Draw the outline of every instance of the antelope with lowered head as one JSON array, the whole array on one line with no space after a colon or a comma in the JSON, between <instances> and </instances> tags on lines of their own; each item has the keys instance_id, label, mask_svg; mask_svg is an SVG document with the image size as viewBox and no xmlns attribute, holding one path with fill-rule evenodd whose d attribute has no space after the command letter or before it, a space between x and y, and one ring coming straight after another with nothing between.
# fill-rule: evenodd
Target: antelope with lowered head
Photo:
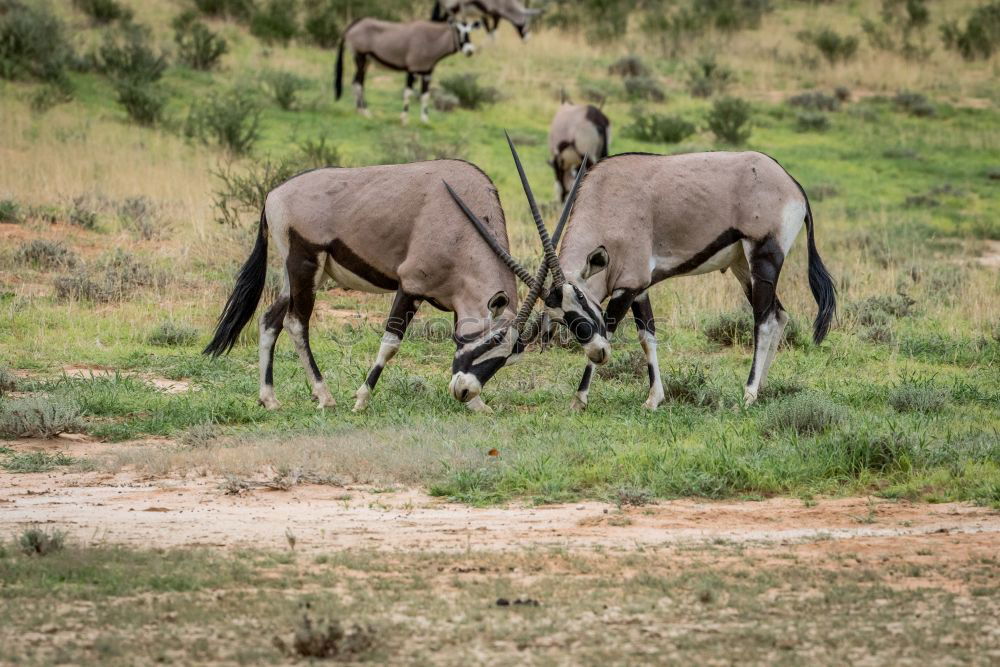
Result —
<instances>
[{"instance_id":1,"label":"antelope with lowered head","mask_svg":"<svg viewBox=\"0 0 1000 667\"><path fill-rule=\"evenodd\" d=\"M309 323L318 287L327 276L346 289L375 293L396 292L376 361L355 395L355 411L364 409L385 365L396 353L407 328L422 301L454 314L456 351L452 365L451 395L475 411L489 409L479 396L483 386L501 367L514 362L537 333L537 321L528 319L543 287L545 266L535 278L509 255L504 215L494 183L473 164L456 159L358 168L322 168L297 175L268 193L261 216L255 246L241 270L205 353L216 357L229 351L255 312L265 285L269 233L285 275L278 299L263 313L259 323L259 402L268 409L278 408L273 385L273 351L282 328L289 331L320 408L336 404L309 347ZM517 314L516 276L529 285L529 291ZM457 209L446 193L457 199L460 193L469 204ZM476 219L475 232L462 218L463 213Z\"/></svg>"},{"instance_id":2,"label":"antelope with lowered head","mask_svg":"<svg viewBox=\"0 0 1000 667\"><path fill-rule=\"evenodd\" d=\"M808 282L818 308L812 339L818 344L827 334L837 305L834 284L817 251L812 213L805 191L772 157L756 152L715 152L668 156L632 153L609 157L596 165L583 181L566 231L557 263L552 266L553 282L544 299L546 316L565 325L583 348L589 360L573 402L574 409L586 408L594 367L609 360L610 336L631 308L647 363L650 387L645 407L653 410L665 399L657 359L654 317L648 291L655 284L669 278L731 269L752 307L754 319L754 355L744 394L745 405L753 404L765 382L789 317L776 294L776 284L785 258L804 223L807 232ZM542 237L547 257L556 255L553 244ZM532 212L538 209L526 187ZM608 299L606 311L600 305Z\"/></svg>"},{"instance_id":3,"label":"antelope with lowered head","mask_svg":"<svg viewBox=\"0 0 1000 667\"><path fill-rule=\"evenodd\" d=\"M592 105L577 105L567 102L561 105L554 116L549 133L550 165L554 169L557 191L561 202L565 202L572 183L581 167L586 169L608 155L610 139L610 122L600 109Z\"/></svg>"},{"instance_id":4,"label":"antelope with lowered head","mask_svg":"<svg viewBox=\"0 0 1000 667\"><path fill-rule=\"evenodd\" d=\"M500 20L504 19L511 23L518 32L522 40L527 40L530 36L530 23L532 18L542 13L542 9L527 9L519 0L437 0L431 16L431 21L445 21L463 14L467 10L472 10L478 13L482 18L484 29L492 38Z\"/></svg>"},{"instance_id":5,"label":"antelope with lowered head","mask_svg":"<svg viewBox=\"0 0 1000 667\"><path fill-rule=\"evenodd\" d=\"M357 111L364 115L371 116L364 95L364 84L369 57L390 69L406 72L407 78L403 94L402 121L405 125L409 118L409 104L417 78L421 79L421 120L425 123L429 122L428 109L430 83L434 69L440 60L460 51L468 56L472 56L476 49L470 39L471 31L481 26L479 22L466 22L455 19L444 22L417 21L406 23L399 23L364 17L352 23L343 34L338 49L334 80L335 97L339 101L343 87L343 62L345 49L349 47L353 54L356 68L353 86Z\"/></svg>"}]
</instances>

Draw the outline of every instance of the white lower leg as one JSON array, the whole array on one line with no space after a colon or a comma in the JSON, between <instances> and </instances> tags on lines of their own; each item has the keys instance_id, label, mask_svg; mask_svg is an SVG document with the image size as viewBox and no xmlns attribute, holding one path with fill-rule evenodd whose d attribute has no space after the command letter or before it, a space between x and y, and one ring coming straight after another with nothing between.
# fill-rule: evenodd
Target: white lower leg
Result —
<instances>
[{"instance_id":1,"label":"white lower leg","mask_svg":"<svg viewBox=\"0 0 1000 667\"><path fill-rule=\"evenodd\" d=\"M778 330L778 323L775 314L770 314L758 327L755 345L755 351L752 370L752 378L748 383L745 389L744 400L745 405L749 406L757 399L773 337Z\"/></svg>"},{"instance_id":2,"label":"white lower leg","mask_svg":"<svg viewBox=\"0 0 1000 667\"><path fill-rule=\"evenodd\" d=\"M658 366L657 349L657 344L655 336L647 331L639 331L639 340L646 358L650 379L650 386L649 393L644 405L647 409L654 410L664 399L664 392Z\"/></svg>"},{"instance_id":3,"label":"white lower leg","mask_svg":"<svg viewBox=\"0 0 1000 667\"><path fill-rule=\"evenodd\" d=\"M401 115L401 121L404 125L408 124L409 118L409 103L413 92L410 87L405 87L403 95L403 109Z\"/></svg>"},{"instance_id":4,"label":"white lower leg","mask_svg":"<svg viewBox=\"0 0 1000 667\"><path fill-rule=\"evenodd\" d=\"M597 365L589 361L584 373L584 377L571 403L571 409L581 411L587 407L588 401L589 388Z\"/></svg>"},{"instance_id":5,"label":"white lower leg","mask_svg":"<svg viewBox=\"0 0 1000 667\"><path fill-rule=\"evenodd\" d=\"M260 404L269 410L277 409L279 404L275 396L273 385L267 382L267 372L272 363L272 352L276 339L276 333L266 328L262 316L259 332L259 398Z\"/></svg>"},{"instance_id":6,"label":"white lower leg","mask_svg":"<svg viewBox=\"0 0 1000 667\"><path fill-rule=\"evenodd\" d=\"M422 93L420 98L421 106L421 121L424 123L429 123L429 117L427 111L431 93L427 92Z\"/></svg>"},{"instance_id":7,"label":"white lower leg","mask_svg":"<svg viewBox=\"0 0 1000 667\"><path fill-rule=\"evenodd\" d=\"M300 360L312 388L312 395L318 402L320 408L332 407L337 404L325 384L321 376L317 374L314 368L304 334L305 328L296 317L286 316L284 325L293 341Z\"/></svg>"},{"instance_id":8,"label":"white lower leg","mask_svg":"<svg viewBox=\"0 0 1000 667\"><path fill-rule=\"evenodd\" d=\"M356 392L356 401L353 411L357 412L363 410L367 407L375 383L386 365L395 355L400 345L401 341L399 337L392 333L386 332L383 336L377 358L365 381Z\"/></svg>"},{"instance_id":9,"label":"white lower leg","mask_svg":"<svg viewBox=\"0 0 1000 667\"><path fill-rule=\"evenodd\" d=\"M776 356L776 353L782 340L784 330L789 319L788 315L785 311L781 310L777 314L777 330L773 336L761 377L760 384L761 389L765 388L770 368Z\"/></svg>"},{"instance_id":10,"label":"white lower leg","mask_svg":"<svg viewBox=\"0 0 1000 667\"><path fill-rule=\"evenodd\" d=\"M491 413L492 409L487 405L484 402L479 396L477 396L465 403L466 407L472 411L478 413Z\"/></svg>"},{"instance_id":11,"label":"white lower leg","mask_svg":"<svg viewBox=\"0 0 1000 667\"><path fill-rule=\"evenodd\" d=\"M363 87L360 83L356 82L352 84L352 87L356 101L356 108L358 112L367 117L371 117L371 112L366 106L364 99L364 94Z\"/></svg>"}]
</instances>

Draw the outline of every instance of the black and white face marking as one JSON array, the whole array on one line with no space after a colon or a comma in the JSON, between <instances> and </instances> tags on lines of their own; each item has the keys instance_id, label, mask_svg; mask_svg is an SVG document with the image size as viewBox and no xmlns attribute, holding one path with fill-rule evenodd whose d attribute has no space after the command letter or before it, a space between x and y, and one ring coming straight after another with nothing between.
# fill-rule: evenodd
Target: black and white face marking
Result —
<instances>
[{"instance_id":1,"label":"black and white face marking","mask_svg":"<svg viewBox=\"0 0 1000 667\"><path fill-rule=\"evenodd\" d=\"M468 56L472 56L475 51L475 46L471 41L471 31L481 27L481 22L477 20L472 22L458 21L453 21L452 24L457 32L460 48L463 53Z\"/></svg>"},{"instance_id":2,"label":"black and white face marking","mask_svg":"<svg viewBox=\"0 0 1000 667\"><path fill-rule=\"evenodd\" d=\"M477 398L486 382L493 377L500 368L514 363L520 358L523 348L517 330L508 326L500 329L491 329L480 335L469 337L454 336L457 348L452 367L453 376L448 390L456 400L467 403Z\"/></svg>"},{"instance_id":3,"label":"black and white face marking","mask_svg":"<svg viewBox=\"0 0 1000 667\"><path fill-rule=\"evenodd\" d=\"M606 326L600 305L586 294L582 289L568 282L558 290L553 290L545 297L545 310L550 319L567 327L574 339L580 343L589 359L595 364L604 364L610 357L610 347Z\"/></svg>"}]
</instances>

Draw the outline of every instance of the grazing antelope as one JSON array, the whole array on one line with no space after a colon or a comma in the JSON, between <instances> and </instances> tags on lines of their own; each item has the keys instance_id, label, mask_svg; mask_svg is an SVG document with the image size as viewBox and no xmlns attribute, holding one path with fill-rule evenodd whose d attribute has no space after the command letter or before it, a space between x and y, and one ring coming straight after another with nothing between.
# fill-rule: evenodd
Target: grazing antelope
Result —
<instances>
[{"instance_id":1,"label":"grazing antelope","mask_svg":"<svg viewBox=\"0 0 1000 667\"><path fill-rule=\"evenodd\" d=\"M528 9L518 0L437 0L431 17L431 21L444 21L459 15L467 8L475 10L483 17L483 25L488 34L492 37L499 24L501 18L505 19L511 23L518 32L523 41L530 38L530 23L532 18L542 13L541 9Z\"/></svg>"},{"instance_id":2,"label":"grazing antelope","mask_svg":"<svg viewBox=\"0 0 1000 667\"><path fill-rule=\"evenodd\" d=\"M563 103L557 111L553 119L549 134L550 164L555 172L556 186L560 201L565 202L571 184L581 166L589 168L597 161L608 155L610 138L610 121L597 107L590 105L575 105L571 103Z\"/></svg>"},{"instance_id":3,"label":"grazing antelope","mask_svg":"<svg viewBox=\"0 0 1000 667\"><path fill-rule=\"evenodd\" d=\"M547 317L567 326L589 359L572 405L579 410L585 407L595 366L609 360L609 338L630 308L647 361L650 388L645 407L653 410L665 399L657 361L654 317L648 293L649 287L668 278L731 269L754 310L754 355L744 394L745 404L752 405L765 381L789 317L776 294L776 285L783 262L804 222L807 231L808 281L818 308L813 337L817 344L825 338L836 309L835 288L816 248L812 212L804 189L773 159L758 152L716 152L669 156L630 153L607 158L596 165L582 184L556 265L552 265L553 283L543 301ZM546 256L554 255L554 244L545 245ZM529 191L528 200L533 212L538 209ZM602 316L601 303L610 298Z\"/></svg>"},{"instance_id":4,"label":"grazing antelope","mask_svg":"<svg viewBox=\"0 0 1000 667\"><path fill-rule=\"evenodd\" d=\"M422 300L454 314L456 350L449 389L452 396L477 411L488 409L480 397L481 388L501 367L514 362L537 332L537 322L528 320L546 275L535 278L509 255L504 215L494 183L473 164L456 159L358 168L323 168L299 174L268 193L261 216L255 246L240 272L205 353L216 357L229 351L255 311L265 286L269 232L285 275L278 299L261 316L259 326L259 402L268 409L278 408L273 386L273 358L276 341L283 328L289 331L320 408L335 405L309 346L309 323L317 289L327 276L343 288L372 293L396 292L376 361L356 393L355 412L364 409L385 365L395 355L408 326ZM447 189L456 200L460 191L469 203L461 209L476 219L477 231L461 220L459 209L443 195ZM529 285L529 293L513 320L509 317L517 305L515 275Z\"/></svg>"},{"instance_id":5,"label":"grazing antelope","mask_svg":"<svg viewBox=\"0 0 1000 667\"><path fill-rule=\"evenodd\" d=\"M364 97L364 83L369 56L387 68L407 73L401 118L404 125L409 120L409 103L418 75L421 80L421 120L425 123L430 122L427 113L430 83L434 68L441 59L460 51L471 57L476 50L470 39L470 33L481 25L478 21L472 23L455 20L444 22L417 21L406 23L398 23L364 17L352 23L343 34L338 48L334 85L336 100L341 99L343 83L343 61L345 48L349 46L354 55L356 70L353 85L357 110L364 115L371 116Z\"/></svg>"}]
</instances>

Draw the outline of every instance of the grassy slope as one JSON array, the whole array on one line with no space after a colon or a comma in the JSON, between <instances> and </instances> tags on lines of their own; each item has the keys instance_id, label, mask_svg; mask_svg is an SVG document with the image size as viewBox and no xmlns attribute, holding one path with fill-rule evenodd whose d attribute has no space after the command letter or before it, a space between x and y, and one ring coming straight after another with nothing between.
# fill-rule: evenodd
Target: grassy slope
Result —
<instances>
[{"instance_id":1,"label":"grassy slope","mask_svg":"<svg viewBox=\"0 0 1000 667\"><path fill-rule=\"evenodd\" d=\"M58 303L50 297L49 275L4 262L0 355L11 366L53 377L66 364L91 364L191 380L200 391L168 396L137 380L38 380L26 388L66 395L80 402L96 435L119 440L146 433L176 435L191 426L213 421L241 439L290 439L304 431L324 443L305 465L336 469L338 444L349 438L370 440L371 457L392 479L395 442L438 452L417 479L440 493L482 503L523 495L546 501L640 486L663 496L879 491L891 495L999 500L1000 470L992 441L1000 427L997 319L1000 276L973 261L987 239L1000 238L1000 198L985 172L997 166L997 92L983 83L995 74L995 63L968 65L941 51L919 66L864 48L857 62L833 68L802 66L796 31L826 22L855 32L859 15L874 15L875 2L857 9L834 5L808 11L794 4L767 16L761 30L704 39L679 60L646 53L671 97L657 109L702 121L710 103L688 97L684 84L685 63L699 50L713 50L739 74L733 91L755 102L755 127L748 146L774 155L814 193L820 250L839 281L842 305L904 289L917 302L915 314L892 321L893 344L868 344L851 318L845 318L823 346L784 349L773 366L775 384L820 394L849 410L849 424L814 437L764 431L768 413L788 399L776 396L747 412L737 406L750 352L710 345L697 330L703 316L743 305L736 282L718 274L664 284L653 290L661 342L661 365L668 377L697 364L722 397L715 408L670 401L653 415L641 410L646 381L623 366L619 378L596 380L587 414L571 415L565 406L582 369L582 357L571 349L528 355L520 367L502 372L485 390L494 416L472 416L444 394L452 345L416 330L385 374L367 413L353 416L346 409L378 346L378 328L390 299L335 292L320 297L327 306L370 314L372 325L350 335L340 321L319 314L313 346L341 408L324 415L312 408L301 370L286 340L280 342L275 383L284 410L270 415L255 406L256 376L252 336L230 358L211 363L197 355L199 345L164 350L145 343L152 326L166 318L194 324L207 334L249 245L246 233L220 230L211 221L211 171L225 156L166 132L129 127L105 79L76 74L77 101L33 118L25 102L31 86L0 83L0 159L19 168L0 174L0 193L33 204L53 203L93 190L113 199L144 193L161 203L174 229L166 242L137 242L106 216L103 234L82 233L62 225L27 228L25 236L63 237L87 255L114 244L131 247L173 274L172 284L115 307ZM308 47L267 50L236 26L219 24L233 46L221 71L210 75L171 68L165 80L175 121L200 97L238 82L253 84L264 68L290 68L313 82L300 112L267 107L257 154L284 154L301 139L328 136L352 166L392 159L399 141L451 147L489 172L501 190L516 254L529 259L538 251L502 135L503 128L528 139L521 153L537 192L550 193L544 136L561 88L596 82L619 91L621 84L604 73L623 47L596 48L581 38L547 31L524 46L506 29L475 58L446 60L437 76L473 70L504 93L503 101L482 110L435 114L432 127L398 128L401 77L378 70L369 77L372 121L354 115L347 100L334 104L328 90L333 54ZM831 116L832 128L824 134L795 132L795 113L779 101L799 89L847 85L861 95L894 94L900 85L926 92L939 106L933 118L911 118L876 98L863 98ZM613 149L667 152L714 149L712 135L704 129L682 145L649 145L626 138L631 105L618 94L604 107L615 125ZM804 327L813 315L801 242L787 261L780 288L783 302ZM891 391L906 376L930 382L948 399L943 411L899 413L887 403ZM139 19L153 24L165 43L172 3L135 3ZM948 184L960 190L932 208L905 207L905 198ZM635 346L632 331L624 331L616 354L624 358ZM499 461L483 453L499 444Z\"/></svg>"}]
</instances>

